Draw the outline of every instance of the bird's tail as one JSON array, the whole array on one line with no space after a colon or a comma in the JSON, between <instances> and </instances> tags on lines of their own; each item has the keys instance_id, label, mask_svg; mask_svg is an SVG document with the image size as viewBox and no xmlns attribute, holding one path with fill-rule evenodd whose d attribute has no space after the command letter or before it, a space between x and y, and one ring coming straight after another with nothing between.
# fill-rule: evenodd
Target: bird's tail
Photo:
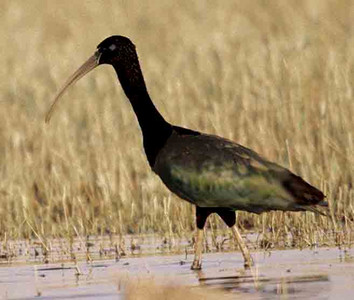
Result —
<instances>
[{"instance_id":1,"label":"bird's tail","mask_svg":"<svg viewBox=\"0 0 354 300\"><path fill-rule=\"evenodd\" d=\"M309 211L313 212L314 213L319 214L323 216L329 217L330 215L330 211L328 206L328 202L327 202L323 200L315 205L307 205L302 206L303 209Z\"/></svg>"},{"instance_id":2,"label":"bird's tail","mask_svg":"<svg viewBox=\"0 0 354 300\"><path fill-rule=\"evenodd\" d=\"M299 176L291 174L287 179L283 181L283 185L287 191L291 194L299 205L304 206L316 206L314 205L326 206L324 199L325 195L321 191L309 184L305 181Z\"/></svg>"}]
</instances>

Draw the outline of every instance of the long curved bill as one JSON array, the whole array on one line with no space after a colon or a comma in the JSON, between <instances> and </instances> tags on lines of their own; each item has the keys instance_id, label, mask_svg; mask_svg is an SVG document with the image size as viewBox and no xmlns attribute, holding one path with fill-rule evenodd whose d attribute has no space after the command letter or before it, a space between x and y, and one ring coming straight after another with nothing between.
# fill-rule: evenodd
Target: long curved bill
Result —
<instances>
[{"instance_id":1,"label":"long curved bill","mask_svg":"<svg viewBox=\"0 0 354 300\"><path fill-rule=\"evenodd\" d=\"M99 62L100 55L99 52L95 52L95 54L90 57L76 72L69 77L61 89L59 90L54 98L53 102L51 106L46 115L45 121L47 124L50 120L57 103L60 98L69 86L73 84L96 67L98 66Z\"/></svg>"}]
</instances>

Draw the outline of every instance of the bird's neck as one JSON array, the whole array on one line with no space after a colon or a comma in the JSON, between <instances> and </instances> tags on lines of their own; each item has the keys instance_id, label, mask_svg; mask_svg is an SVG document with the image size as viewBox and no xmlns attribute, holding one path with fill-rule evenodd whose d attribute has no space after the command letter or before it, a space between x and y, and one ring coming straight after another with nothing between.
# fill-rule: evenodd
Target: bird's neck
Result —
<instances>
[{"instance_id":1,"label":"bird's neck","mask_svg":"<svg viewBox=\"0 0 354 300\"><path fill-rule=\"evenodd\" d=\"M117 64L112 64L117 74L122 87L132 106L138 120L143 136L144 149L151 168L154 165L157 154L172 133L172 126L163 117L158 111L154 105L147 91L143 76L138 61L134 61L126 65L121 63Z\"/></svg>"}]
</instances>

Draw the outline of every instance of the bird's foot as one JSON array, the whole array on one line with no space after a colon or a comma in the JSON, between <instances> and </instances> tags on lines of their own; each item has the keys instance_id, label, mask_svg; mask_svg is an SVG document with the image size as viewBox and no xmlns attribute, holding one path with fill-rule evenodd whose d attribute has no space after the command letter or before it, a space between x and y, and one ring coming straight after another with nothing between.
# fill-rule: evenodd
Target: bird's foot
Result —
<instances>
[{"instance_id":1,"label":"bird's foot","mask_svg":"<svg viewBox=\"0 0 354 300\"><path fill-rule=\"evenodd\" d=\"M200 260L196 259L195 259L192 264L191 266L191 270L200 270L202 269L202 265Z\"/></svg>"},{"instance_id":2,"label":"bird's foot","mask_svg":"<svg viewBox=\"0 0 354 300\"><path fill-rule=\"evenodd\" d=\"M244 268L247 270L254 266L254 262L252 258L250 256L250 258L244 261Z\"/></svg>"}]
</instances>

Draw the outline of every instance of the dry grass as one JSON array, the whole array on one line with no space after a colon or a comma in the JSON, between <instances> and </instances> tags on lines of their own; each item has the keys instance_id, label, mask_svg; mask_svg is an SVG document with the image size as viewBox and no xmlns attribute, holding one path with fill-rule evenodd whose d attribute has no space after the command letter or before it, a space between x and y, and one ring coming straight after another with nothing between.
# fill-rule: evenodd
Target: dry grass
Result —
<instances>
[{"instance_id":1,"label":"dry grass","mask_svg":"<svg viewBox=\"0 0 354 300\"><path fill-rule=\"evenodd\" d=\"M264 234L263 238L275 244L289 236L293 246L327 243L328 237L322 233L328 230L336 232L338 243L349 240L354 218L354 190L352 184L354 177L354 100L353 93L354 71L354 2L350 0L272 1L177 1L172 2L150 1L40 1L2 0L0 26L2 57L0 76L0 236L3 240L39 236L45 245L45 238L94 234L156 233L166 235L190 236L194 225L192 206L172 195L150 170L143 153L141 137L137 122L112 69L103 66L79 83L64 96L50 125L44 125L44 115L58 86L91 54L102 39L113 34L127 35L136 43L151 96L159 109L170 122L232 139L259 152L264 156L289 168L326 192L334 217L328 219L304 213L271 213L258 216L240 212L239 226ZM212 228L223 228L217 217L209 219Z\"/></svg>"}]
</instances>

